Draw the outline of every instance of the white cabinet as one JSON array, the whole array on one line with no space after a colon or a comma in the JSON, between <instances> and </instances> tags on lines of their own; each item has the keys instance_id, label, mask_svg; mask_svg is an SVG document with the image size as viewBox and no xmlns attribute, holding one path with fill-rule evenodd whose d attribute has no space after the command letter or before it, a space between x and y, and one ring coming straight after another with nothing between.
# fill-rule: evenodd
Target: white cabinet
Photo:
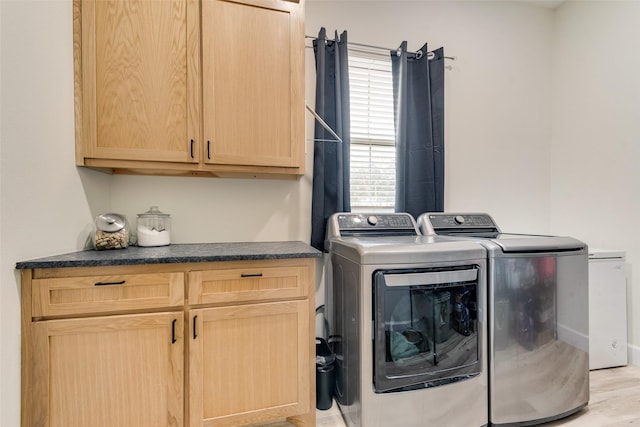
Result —
<instances>
[{"instance_id":1,"label":"white cabinet","mask_svg":"<svg viewBox=\"0 0 640 427\"><path fill-rule=\"evenodd\" d=\"M627 317L626 296L625 253L621 251L599 250L590 249L589 254L589 365L591 370L610 367L627 365L628 361L627 350Z\"/></svg>"}]
</instances>

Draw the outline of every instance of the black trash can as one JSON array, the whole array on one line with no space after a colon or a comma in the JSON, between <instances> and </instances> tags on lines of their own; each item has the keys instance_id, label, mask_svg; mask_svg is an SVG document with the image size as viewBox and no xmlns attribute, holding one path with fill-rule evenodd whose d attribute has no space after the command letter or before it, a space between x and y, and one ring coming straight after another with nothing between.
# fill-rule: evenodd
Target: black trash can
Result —
<instances>
[{"instance_id":1,"label":"black trash can","mask_svg":"<svg viewBox=\"0 0 640 427\"><path fill-rule=\"evenodd\" d=\"M332 404L335 381L335 371L334 367L335 357L326 340L318 337L316 339L316 408L320 410L327 410L331 408Z\"/></svg>"}]
</instances>

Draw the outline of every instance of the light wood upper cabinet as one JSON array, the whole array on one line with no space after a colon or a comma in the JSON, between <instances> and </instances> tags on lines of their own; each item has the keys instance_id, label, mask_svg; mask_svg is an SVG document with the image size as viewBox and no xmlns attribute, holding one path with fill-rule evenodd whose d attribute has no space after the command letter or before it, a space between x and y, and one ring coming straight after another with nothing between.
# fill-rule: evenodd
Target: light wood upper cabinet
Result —
<instances>
[{"instance_id":1,"label":"light wood upper cabinet","mask_svg":"<svg viewBox=\"0 0 640 427\"><path fill-rule=\"evenodd\" d=\"M190 143L199 136L197 118L199 102L197 94L191 91L197 89L196 58L188 56L189 28L198 26L197 4L183 0L141 1L137 0L82 0L81 7L82 132L79 147L82 162L86 159L112 159L146 161L198 162L198 151Z\"/></svg>"},{"instance_id":2,"label":"light wood upper cabinet","mask_svg":"<svg viewBox=\"0 0 640 427\"><path fill-rule=\"evenodd\" d=\"M281 0L161 0L74 0L74 35L76 102L76 164L110 172L172 175L296 177L304 174L304 3Z\"/></svg>"},{"instance_id":3,"label":"light wood upper cabinet","mask_svg":"<svg viewBox=\"0 0 640 427\"><path fill-rule=\"evenodd\" d=\"M220 0L205 0L202 5L203 80L204 137L207 145L206 163L231 164L248 164L269 166L298 167L303 160L303 127L298 124L303 119L304 103L302 90L304 65L299 42L304 40L303 21L299 15L301 8L295 3L273 0L235 2Z\"/></svg>"}]
</instances>

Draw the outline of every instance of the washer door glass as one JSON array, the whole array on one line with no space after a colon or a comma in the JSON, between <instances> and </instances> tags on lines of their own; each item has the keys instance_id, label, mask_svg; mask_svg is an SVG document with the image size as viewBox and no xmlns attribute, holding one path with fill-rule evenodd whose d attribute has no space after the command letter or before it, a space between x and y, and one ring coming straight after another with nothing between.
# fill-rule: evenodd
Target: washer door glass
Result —
<instances>
[{"instance_id":1,"label":"washer door glass","mask_svg":"<svg viewBox=\"0 0 640 427\"><path fill-rule=\"evenodd\" d=\"M374 272L374 367L374 388L376 392L403 391L440 385L475 376L480 372L479 353L479 340L477 316L478 308L477 288L478 282L478 266L473 265L453 269L383 270Z\"/></svg>"}]
</instances>

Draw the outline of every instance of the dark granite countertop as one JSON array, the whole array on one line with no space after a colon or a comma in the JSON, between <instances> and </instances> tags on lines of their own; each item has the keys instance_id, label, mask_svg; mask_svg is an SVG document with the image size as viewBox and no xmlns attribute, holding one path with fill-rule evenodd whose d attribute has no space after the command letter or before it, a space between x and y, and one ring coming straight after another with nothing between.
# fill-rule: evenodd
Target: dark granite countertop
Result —
<instances>
[{"instance_id":1,"label":"dark granite countertop","mask_svg":"<svg viewBox=\"0 0 640 427\"><path fill-rule=\"evenodd\" d=\"M176 244L160 247L144 247L130 246L125 249L101 250L87 250L25 261L16 263L16 269L79 267L175 263L186 263L220 261L247 260L260 260L294 258L308 258L321 257L323 253L300 241L282 241L280 242L250 242L228 243L184 244Z\"/></svg>"}]
</instances>

